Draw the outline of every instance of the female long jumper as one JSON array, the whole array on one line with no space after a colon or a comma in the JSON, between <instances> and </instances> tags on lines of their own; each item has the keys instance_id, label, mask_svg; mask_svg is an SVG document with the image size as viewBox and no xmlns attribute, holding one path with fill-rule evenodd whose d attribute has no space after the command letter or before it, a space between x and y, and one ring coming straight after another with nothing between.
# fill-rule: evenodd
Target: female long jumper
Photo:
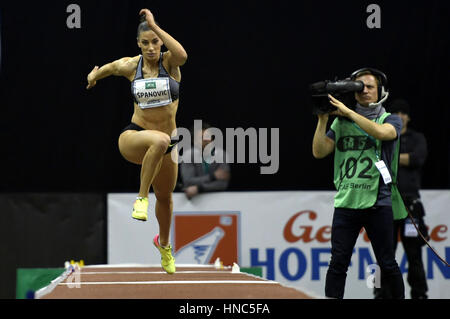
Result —
<instances>
[{"instance_id":1,"label":"female long jumper","mask_svg":"<svg viewBox=\"0 0 450 319\"><path fill-rule=\"evenodd\" d=\"M169 235L173 210L172 193L176 185L178 165L169 154L175 143L170 137L176 128L175 118L179 102L179 88L181 77L180 68L187 59L187 55L181 44L157 25L153 15L148 9L142 9L139 14L146 19L138 25L137 43L141 51L140 55L133 57L124 57L101 67L95 66L87 78L88 83L87 90L95 86L97 81L111 75L123 76L130 80L134 103L134 111L130 124L122 132L119 137L118 144L120 152L125 159L133 163L141 165L140 184L139 194L133 206L132 218L146 222L148 213L148 194L152 185L156 199L155 211L160 231L152 241L161 253L161 264L165 271L170 274L175 273L175 261L171 252L172 248L169 242ZM167 48L167 52L160 52L163 45Z\"/></svg>"}]
</instances>

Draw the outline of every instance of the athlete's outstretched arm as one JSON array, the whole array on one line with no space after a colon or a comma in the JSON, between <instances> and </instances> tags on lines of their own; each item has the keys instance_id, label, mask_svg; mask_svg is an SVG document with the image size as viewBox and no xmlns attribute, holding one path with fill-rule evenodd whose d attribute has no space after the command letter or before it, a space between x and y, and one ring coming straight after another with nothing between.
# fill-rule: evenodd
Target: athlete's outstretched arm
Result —
<instances>
[{"instance_id":1,"label":"athlete's outstretched arm","mask_svg":"<svg viewBox=\"0 0 450 319\"><path fill-rule=\"evenodd\" d=\"M96 82L101 79L105 78L112 75L119 76L123 76L128 77L132 73L136 66L134 62L133 63L133 58L125 57L106 64L101 67L95 66L92 70L87 77L88 84L86 88L89 89L96 85Z\"/></svg>"},{"instance_id":2,"label":"athlete's outstretched arm","mask_svg":"<svg viewBox=\"0 0 450 319\"><path fill-rule=\"evenodd\" d=\"M143 9L140 11L140 15L144 14L149 27L154 31L157 36L161 39L168 50L168 56L169 64L173 67L177 67L182 65L186 62L187 58L187 54L182 45L176 40L166 32L159 27L155 22L153 14L147 9Z\"/></svg>"}]
</instances>

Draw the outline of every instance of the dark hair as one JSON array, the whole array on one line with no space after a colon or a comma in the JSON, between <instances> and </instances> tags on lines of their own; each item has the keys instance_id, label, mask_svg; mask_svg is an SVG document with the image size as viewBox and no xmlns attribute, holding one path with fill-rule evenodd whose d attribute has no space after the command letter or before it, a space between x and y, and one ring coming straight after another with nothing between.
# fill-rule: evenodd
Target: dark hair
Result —
<instances>
[{"instance_id":1,"label":"dark hair","mask_svg":"<svg viewBox=\"0 0 450 319\"><path fill-rule=\"evenodd\" d=\"M366 70L359 72L354 76L354 80L355 79L361 76L366 75L371 75L375 78L377 83L377 87L380 88L382 84L381 78L380 77L369 70Z\"/></svg>"},{"instance_id":2,"label":"dark hair","mask_svg":"<svg viewBox=\"0 0 450 319\"><path fill-rule=\"evenodd\" d=\"M152 30L148 25L148 24L144 17L144 21L143 22L141 17L141 21L139 25L138 24L137 33L137 38L139 38L140 33L143 32L147 31ZM155 20L156 25L158 25L159 27L159 25Z\"/></svg>"},{"instance_id":3,"label":"dark hair","mask_svg":"<svg viewBox=\"0 0 450 319\"><path fill-rule=\"evenodd\" d=\"M410 115L410 106L408 102L404 99L398 98L399 99L395 99L390 105L389 110L391 113L397 113L399 112Z\"/></svg>"},{"instance_id":4,"label":"dark hair","mask_svg":"<svg viewBox=\"0 0 450 319\"><path fill-rule=\"evenodd\" d=\"M211 126L208 122L202 121L202 125L201 130L204 131L207 129L211 128ZM192 125L190 128L190 133L192 134L196 133L194 131L195 125Z\"/></svg>"}]
</instances>

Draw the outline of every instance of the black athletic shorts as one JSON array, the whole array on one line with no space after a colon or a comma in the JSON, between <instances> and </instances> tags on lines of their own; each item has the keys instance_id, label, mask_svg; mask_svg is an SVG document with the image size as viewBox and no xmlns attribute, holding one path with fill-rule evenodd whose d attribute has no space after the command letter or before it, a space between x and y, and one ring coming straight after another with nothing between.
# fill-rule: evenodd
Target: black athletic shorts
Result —
<instances>
[{"instance_id":1,"label":"black athletic shorts","mask_svg":"<svg viewBox=\"0 0 450 319\"><path fill-rule=\"evenodd\" d=\"M134 123L130 123L129 125L124 128L121 132L122 133L125 131L130 130L134 130L139 131L146 130ZM165 154L167 154L171 152L173 148L179 141L178 137L171 137L171 140L167 150L166 150Z\"/></svg>"}]
</instances>

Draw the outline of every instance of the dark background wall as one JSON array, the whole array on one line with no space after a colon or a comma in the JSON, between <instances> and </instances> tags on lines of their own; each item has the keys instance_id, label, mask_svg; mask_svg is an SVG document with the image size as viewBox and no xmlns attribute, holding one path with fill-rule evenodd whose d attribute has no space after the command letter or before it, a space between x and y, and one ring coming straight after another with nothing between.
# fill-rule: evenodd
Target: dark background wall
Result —
<instances>
[{"instance_id":1,"label":"dark background wall","mask_svg":"<svg viewBox=\"0 0 450 319\"><path fill-rule=\"evenodd\" d=\"M448 89L450 14L450 2L432 0L420 3L407 1L375 1L381 8L381 29L368 29L366 8L372 1L134 1L55 0L51 1L0 1L1 45L0 98L0 191L4 197L0 198L1 265L9 281L2 288L0 297L14 297L15 271L16 267L60 267L67 258L84 258L90 264L106 262L106 238L104 194L108 192L137 192L139 183L139 167L125 161L119 154L117 140L121 129L129 123L133 110L128 79L112 77L102 80L90 91L86 90L86 76L95 65L99 66L125 56L139 55L135 37L139 10L144 7L150 8L163 28L183 44L190 58L182 69L182 87L177 122L179 127L191 127L195 119L202 119L223 130L227 128L280 128L280 169L275 175L259 175L259 164L233 164L231 190L281 190L332 189L332 157L316 161L311 154L311 143L316 123L308 102L308 84L321 80L347 77L353 71L366 65L384 70L389 79L391 98L402 97L408 99L412 107L412 127L424 132L429 144L429 156L424 169L423 188L450 188L449 166L450 154ZM66 8L73 2L81 6L81 29L68 29ZM48 234L33 242L33 235ZM68 235L71 244L61 245Z\"/></svg>"},{"instance_id":2,"label":"dark background wall","mask_svg":"<svg viewBox=\"0 0 450 319\"><path fill-rule=\"evenodd\" d=\"M17 268L64 268L64 261L77 260L83 260L88 264L106 264L106 198L105 194L67 193L48 194L42 193L2 193L0 197L0 273L2 277L0 288L0 299L7 298L15 298L16 272Z\"/></svg>"},{"instance_id":3,"label":"dark background wall","mask_svg":"<svg viewBox=\"0 0 450 319\"><path fill-rule=\"evenodd\" d=\"M189 55L188 61L182 68L182 89L177 121L178 126L190 127L195 119L202 119L223 130L228 127L280 128L280 169L276 175L259 175L259 164L233 165L231 190L333 189L331 159L315 160L311 154L311 142L316 123L308 105L307 85L320 80L346 77L357 68L371 66L383 70L388 76L392 98L403 97L408 99L413 109L411 126L424 132L428 140L430 152L424 171L423 188L448 188L449 144L448 64L449 60L449 2L435 0L417 3L406 1L376 1L381 9L381 29L368 29L366 8L372 1L302 1L298 2L284 1L263 2L257 1L70 1L1 1L2 55L0 93L0 132L2 155L0 191L104 191L138 191L139 168L126 162L118 152L117 139L121 129L129 123L133 111L128 79L113 77L101 80L93 90L86 91L86 76L95 65L102 65L121 57L139 55L135 38L139 8L149 7L162 27L182 43ZM73 2L81 6L81 29L68 29L66 7Z\"/></svg>"}]
</instances>

